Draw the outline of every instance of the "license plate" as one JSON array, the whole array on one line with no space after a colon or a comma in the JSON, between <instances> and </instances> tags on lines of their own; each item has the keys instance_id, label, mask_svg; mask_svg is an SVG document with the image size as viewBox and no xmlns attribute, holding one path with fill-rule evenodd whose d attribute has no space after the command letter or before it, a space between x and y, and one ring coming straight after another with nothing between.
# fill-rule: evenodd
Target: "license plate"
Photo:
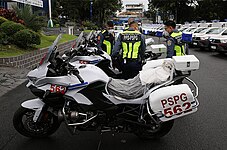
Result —
<instances>
[{"instance_id":1,"label":"license plate","mask_svg":"<svg viewBox=\"0 0 227 150\"><path fill-rule=\"evenodd\" d=\"M194 42L193 45L198 45L198 43Z\"/></svg>"},{"instance_id":2,"label":"license plate","mask_svg":"<svg viewBox=\"0 0 227 150\"><path fill-rule=\"evenodd\" d=\"M216 49L216 46L211 46L211 49Z\"/></svg>"}]
</instances>

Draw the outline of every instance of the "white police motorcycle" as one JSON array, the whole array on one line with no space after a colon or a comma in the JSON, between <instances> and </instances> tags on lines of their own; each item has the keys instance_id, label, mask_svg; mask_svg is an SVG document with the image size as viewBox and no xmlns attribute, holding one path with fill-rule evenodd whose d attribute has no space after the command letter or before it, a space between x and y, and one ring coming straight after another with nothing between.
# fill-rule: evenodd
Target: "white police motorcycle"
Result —
<instances>
[{"instance_id":1,"label":"white police motorcycle","mask_svg":"<svg viewBox=\"0 0 227 150\"><path fill-rule=\"evenodd\" d=\"M63 54L63 58L67 58L67 56L73 57L70 60L71 64L75 66L75 65L80 64L91 64L95 65L100 68L110 77L117 78L121 78L120 65L119 58L115 60L112 60L110 56L104 51L98 49L97 44L96 46L97 41L95 41L97 36L97 32L95 31L91 31L87 36L82 32L78 38L77 37L76 43L70 51L66 51L64 55ZM147 61L152 60L154 60L161 56L161 54L165 53L166 52L166 48L165 46L160 44L158 45L153 45L155 41L151 38L147 38L146 41L147 49L145 53L145 58ZM113 62L114 64L114 69L113 66Z\"/></svg>"},{"instance_id":2,"label":"white police motorcycle","mask_svg":"<svg viewBox=\"0 0 227 150\"><path fill-rule=\"evenodd\" d=\"M167 59L151 62L144 67L144 72L133 79L127 80L119 80L110 78L99 68L94 65L86 64L82 64L75 67L70 64L69 60L63 60L56 51L56 46L59 40L60 35L49 49L47 54L37 68L29 72L27 76L29 81L27 86L37 98L28 100L22 103L14 115L13 120L14 128L21 134L27 137L38 138L46 137L56 132L62 122L64 122L72 134L78 131L98 131L101 133L108 131L114 133L122 132L133 133L140 138L145 139L159 138L167 134L171 129L175 119L191 114L196 112L199 104L197 99L198 93L198 88L194 82L188 78L190 72L199 68L199 62L194 56L190 56L183 58ZM182 79L186 79L194 86L193 90L186 84L179 84L176 82Z\"/></svg>"}]
</instances>

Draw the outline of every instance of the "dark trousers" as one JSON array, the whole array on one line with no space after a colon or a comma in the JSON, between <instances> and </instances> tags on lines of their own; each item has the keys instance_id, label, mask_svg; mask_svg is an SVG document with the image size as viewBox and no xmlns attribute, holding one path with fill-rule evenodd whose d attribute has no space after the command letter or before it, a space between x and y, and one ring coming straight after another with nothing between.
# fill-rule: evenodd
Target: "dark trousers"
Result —
<instances>
[{"instance_id":1,"label":"dark trousers","mask_svg":"<svg viewBox=\"0 0 227 150\"><path fill-rule=\"evenodd\" d=\"M128 63L123 63L122 66L122 78L126 80L132 78L133 78L139 74L139 71L143 70L142 69L142 64L139 62L126 62Z\"/></svg>"}]
</instances>

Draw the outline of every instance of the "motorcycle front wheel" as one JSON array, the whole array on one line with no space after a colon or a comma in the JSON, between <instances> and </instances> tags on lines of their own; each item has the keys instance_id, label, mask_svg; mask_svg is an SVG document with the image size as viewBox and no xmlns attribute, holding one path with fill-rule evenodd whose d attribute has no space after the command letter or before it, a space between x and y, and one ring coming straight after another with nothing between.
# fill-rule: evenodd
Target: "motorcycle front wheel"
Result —
<instances>
[{"instance_id":1,"label":"motorcycle front wheel","mask_svg":"<svg viewBox=\"0 0 227 150\"><path fill-rule=\"evenodd\" d=\"M137 126L134 131L134 134L138 137L143 140L156 139L160 138L164 136L169 133L169 132L172 128L174 123L174 120L170 120L170 121L159 123L161 124L156 125L152 125L148 127L142 126Z\"/></svg>"},{"instance_id":2,"label":"motorcycle front wheel","mask_svg":"<svg viewBox=\"0 0 227 150\"><path fill-rule=\"evenodd\" d=\"M52 134L59 128L60 124L58 121L58 118L51 113L47 111L48 112L43 112L42 117L38 122L34 122L33 119L35 112L36 111L28 109L21 107L15 112L13 119L13 123L14 127L18 132L24 136L34 138L42 138L50 136Z\"/></svg>"}]
</instances>

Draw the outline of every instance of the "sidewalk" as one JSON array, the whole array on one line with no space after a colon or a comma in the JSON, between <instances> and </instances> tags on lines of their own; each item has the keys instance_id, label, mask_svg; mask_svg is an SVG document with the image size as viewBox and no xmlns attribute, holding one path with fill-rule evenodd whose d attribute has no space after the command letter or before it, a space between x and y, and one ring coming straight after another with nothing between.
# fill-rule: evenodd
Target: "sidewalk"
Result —
<instances>
[{"instance_id":1,"label":"sidewalk","mask_svg":"<svg viewBox=\"0 0 227 150\"><path fill-rule=\"evenodd\" d=\"M26 76L29 71L28 69L22 68L23 69L19 68L2 67L0 67L0 97L9 91L15 88L19 85L26 81Z\"/></svg>"}]
</instances>

